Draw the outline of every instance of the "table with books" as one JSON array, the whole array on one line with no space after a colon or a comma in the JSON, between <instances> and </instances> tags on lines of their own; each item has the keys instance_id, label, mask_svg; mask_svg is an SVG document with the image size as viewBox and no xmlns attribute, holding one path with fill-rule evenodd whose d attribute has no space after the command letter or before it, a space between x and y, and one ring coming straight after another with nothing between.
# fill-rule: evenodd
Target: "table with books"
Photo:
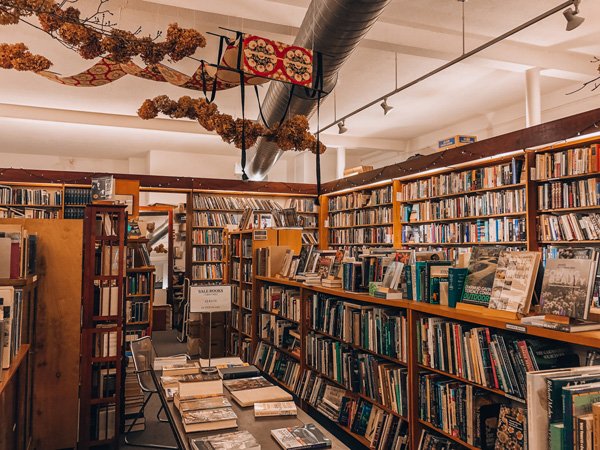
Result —
<instances>
[{"instance_id":1,"label":"table with books","mask_svg":"<svg viewBox=\"0 0 600 450\"><path fill-rule=\"evenodd\" d=\"M280 435L285 438L286 432L280 429L307 426L302 432L308 431L311 436L315 434L328 444L310 448L328 448L339 450L348 448L306 413L294 405L290 394L259 376L221 381L219 374L209 375L194 373L176 375L172 372L166 375L158 369L155 373L160 397L172 426L179 447L186 450L201 450L215 446L213 441L202 446L198 441L193 445L192 440L206 437L210 438L231 433L235 434L224 436L223 441L227 441L227 448L250 450L275 450L288 447L279 444L272 435L272 430L280 430ZM202 415L217 416L217 420L222 420L223 429L216 429L211 426L210 419L201 421L198 428L208 425L209 431L194 431L194 425L184 424L183 416L187 408L193 409L191 413L198 412ZM264 405L274 405L279 408L287 406L293 410L296 415L285 415L291 412L284 410L277 411L274 416L256 417L253 405L257 401L270 403L260 403ZM230 447L235 440L243 441L243 445ZM200 386L202 390L202 395L197 395L193 392ZM311 428L310 424L316 425L316 430ZM179 396L180 391L185 395ZM229 424L224 423L229 420Z\"/></svg>"}]
</instances>

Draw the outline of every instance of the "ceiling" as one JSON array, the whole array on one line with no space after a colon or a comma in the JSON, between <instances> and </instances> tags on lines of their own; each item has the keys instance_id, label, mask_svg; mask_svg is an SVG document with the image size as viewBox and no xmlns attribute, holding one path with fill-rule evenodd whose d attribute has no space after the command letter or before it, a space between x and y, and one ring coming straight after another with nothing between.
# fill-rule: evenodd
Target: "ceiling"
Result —
<instances>
[{"instance_id":1,"label":"ceiling","mask_svg":"<svg viewBox=\"0 0 600 450\"><path fill-rule=\"evenodd\" d=\"M585 81L595 77L597 64L589 63L594 55L600 56L600 1L583 0L580 13L587 19L578 29L566 33L564 17L559 13L491 48L389 99L394 111L385 116L377 105L347 120L348 133L338 137L336 127L330 129L323 138L327 144L344 146L355 156L411 149L410 143L421 137L483 115L491 117L494 113L517 105L524 110L525 70L534 67L542 68L541 94L562 97ZM2 152L51 153L68 156L87 156L99 152L107 157L122 158L139 156L150 150L182 151L212 154L237 154L237 150L222 144L217 136L208 134L191 121L164 119L144 122L136 117L136 110L146 98L164 94L174 97L198 94L169 85L127 77L101 88L71 88L53 83L33 74L2 70L0 74L0 132L3 136ZM462 53L462 3L455 0L393 0L340 73L335 93L335 101L339 117L457 57ZM119 27L133 30L140 26L145 34L152 34L174 22L206 32L219 32L219 26L255 33L291 43L308 7L308 0L231 0L224 2L192 0L111 0L108 4ZM557 0L471 0L465 3L465 43L467 51L559 4ZM40 32L24 24L0 27L0 42L25 42L33 52L44 54L54 62L53 70L62 74L74 74L92 65ZM239 90L218 93L217 102L221 110L237 117L240 113ZM322 107L321 126L334 121L334 96L328 96ZM209 45L196 55L210 61L216 58L217 39L208 36ZM254 118L259 114L253 92L248 92L247 116ZM192 73L197 63L188 59L173 66L186 73ZM90 11L96 8L98 0L78 0L77 7ZM21 137L29 132L36 137L24 143ZM589 89L577 94L584 97L595 95ZM259 95L266 93L266 86L261 86ZM397 58L397 81L394 73ZM318 126L313 118L313 130ZM564 96L565 103L573 100Z\"/></svg>"}]
</instances>

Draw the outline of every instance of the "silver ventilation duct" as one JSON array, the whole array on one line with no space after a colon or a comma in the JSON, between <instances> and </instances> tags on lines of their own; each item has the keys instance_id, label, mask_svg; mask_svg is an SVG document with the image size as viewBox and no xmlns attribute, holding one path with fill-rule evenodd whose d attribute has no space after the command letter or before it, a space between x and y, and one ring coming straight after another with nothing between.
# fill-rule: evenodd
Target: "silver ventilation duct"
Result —
<instances>
[{"instance_id":1,"label":"silver ventilation duct","mask_svg":"<svg viewBox=\"0 0 600 450\"><path fill-rule=\"evenodd\" d=\"M375 22L385 7L392 0L312 0L295 40L295 45L313 49L323 54L323 72L324 90L329 93L334 87L340 69ZM275 143L260 139L254 148L248 150L248 164L245 171L251 180L262 180L282 154ZM289 85L281 83L271 83L262 106L264 117L269 127L282 119L289 99ZM309 117L316 111L317 101L294 96L290 101L289 116L300 114Z\"/></svg>"}]
</instances>

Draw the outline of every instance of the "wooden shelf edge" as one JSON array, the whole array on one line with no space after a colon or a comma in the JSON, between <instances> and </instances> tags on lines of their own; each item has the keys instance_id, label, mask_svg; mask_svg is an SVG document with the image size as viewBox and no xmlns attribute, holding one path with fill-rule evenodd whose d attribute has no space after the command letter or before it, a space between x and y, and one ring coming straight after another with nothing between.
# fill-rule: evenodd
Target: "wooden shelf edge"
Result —
<instances>
[{"instance_id":1,"label":"wooden shelf edge","mask_svg":"<svg viewBox=\"0 0 600 450\"><path fill-rule=\"evenodd\" d=\"M2 370L2 379L0 382L0 397L6 388L17 373L20 367L26 359L27 355L29 354L30 348L30 344L22 344L14 358L9 368Z\"/></svg>"}]
</instances>

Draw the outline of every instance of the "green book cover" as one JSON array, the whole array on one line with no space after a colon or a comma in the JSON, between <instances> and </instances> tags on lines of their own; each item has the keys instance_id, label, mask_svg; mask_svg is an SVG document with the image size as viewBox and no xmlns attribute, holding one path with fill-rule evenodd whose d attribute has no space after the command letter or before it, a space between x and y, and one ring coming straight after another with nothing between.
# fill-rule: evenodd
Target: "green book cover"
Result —
<instances>
[{"instance_id":1,"label":"green book cover","mask_svg":"<svg viewBox=\"0 0 600 450\"><path fill-rule=\"evenodd\" d=\"M451 307L455 307L462 297L464 286L465 279L469 269L465 268L450 267L448 270L448 305Z\"/></svg>"},{"instance_id":2,"label":"green book cover","mask_svg":"<svg viewBox=\"0 0 600 450\"><path fill-rule=\"evenodd\" d=\"M564 423L552 423L550 426L550 450L564 450L563 444L564 438Z\"/></svg>"},{"instance_id":3,"label":"green book cover","mask_svg":"<svg viewBox=\"0 0 600 450\"><path fill-rule=\"evenodd\" d=\"M426 301L433 304L440 304L440 298L441 294L440 289L440 283L448 282L448 274L450 262L448 261L440 261L439 264L430 264L429 271L429 284L428 295Z\"/></svg>"},{"instance_id":4,"label":"green book cover","mask_svg":"<svg viewBox=\"0 0 600 450\"><path fill-rule=\"evenodd\" d=\"M580 415L587 414L592 411L592 404L600 401L600 383L595 383L586 385L563 387L563 411L564 435L563 444L565 449L572 449L574 444L574 432L577 432L574 428L574 417Z\"/></svg>"},{"instance_id":5,"label":"green book cover","mask_svg":"<svg viewBox=\"0 0 600 450\"><path fill-rule=\"evenodd\" d=\"M415 281L416 289L416 296L415 300L418 302L423 302L424 290L424 285L425 271L427 262L423 261L417 261L414 267L415 271L415 275L412 279Z\"/></svg>"}]
</instances>

